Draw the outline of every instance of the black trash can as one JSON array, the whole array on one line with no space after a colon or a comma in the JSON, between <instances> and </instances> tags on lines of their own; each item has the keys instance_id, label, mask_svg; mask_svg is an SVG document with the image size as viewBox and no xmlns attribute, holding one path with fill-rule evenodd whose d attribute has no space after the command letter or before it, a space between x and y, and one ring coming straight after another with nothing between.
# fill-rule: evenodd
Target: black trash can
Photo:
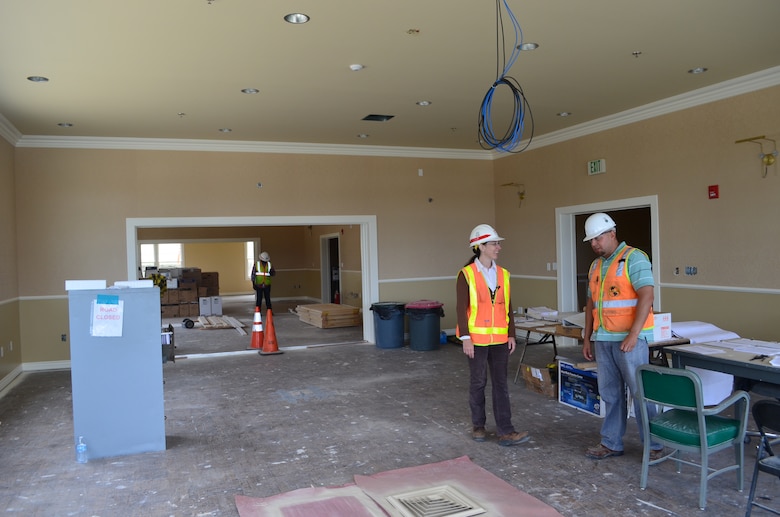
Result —
<instances>
[{"instance_id":1,"label":"black trash can","mask_svg":"<svg viewBox=\"0 0 780 517\"><path fill-rule=\"evenodd\" d=\"M374 324L376 347L385 349L400 348L404 346L404 304L400 302L379 302L371 305L370 310L374 311Z\"/></svg>"},{"instance_id":2,"label":"black trash can","mask_svg":"<svg viewBox=\"0 0 780 517\"><path fill-rule=\"evenodd\" d=\"M413 350L421 351L438 350L440 342L440 320L444 315L442 302L427 300L419 300L419 301L408 303L405 307L409 320L410 348Z\"/></svg>"}]
</instances>

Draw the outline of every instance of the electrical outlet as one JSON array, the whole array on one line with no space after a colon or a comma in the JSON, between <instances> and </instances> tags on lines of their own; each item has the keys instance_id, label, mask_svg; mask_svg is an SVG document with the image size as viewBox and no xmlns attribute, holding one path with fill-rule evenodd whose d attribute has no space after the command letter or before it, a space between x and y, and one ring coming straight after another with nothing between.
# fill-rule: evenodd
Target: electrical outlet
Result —
<instances>
[{"instance_id":1,"label":"electrical outlet","mask_svg":"<svg viewBox=\"0 0 780 517\"><path fill-rule=\"evenodd\" d=\"M65 333L61 334L61 340L62 342L66 342L67 341L67 337Z\"/></svg>"}]
</instances>

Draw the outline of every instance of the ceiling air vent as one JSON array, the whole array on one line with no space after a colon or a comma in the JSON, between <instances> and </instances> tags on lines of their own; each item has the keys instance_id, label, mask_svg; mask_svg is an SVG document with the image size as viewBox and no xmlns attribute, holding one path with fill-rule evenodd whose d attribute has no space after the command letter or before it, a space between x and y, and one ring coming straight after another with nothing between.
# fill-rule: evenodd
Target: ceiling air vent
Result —
<instances>
[{"instance_id":1,"label":"ceiling air vent","mask_svg":"<svg viewBox=\"0 0 780 517\"><path fill-rule=\"evenodd\" d=\"M382 122L387 121L393 118L395 116L391 115L370 114L366 116L361 120L368 121L380 121Z\"/></svg>"},{"instance_id":2,"label":"ceiling air vent","mask_svg":"<svg viewBox=\"0 0 780 517\"><path fill-rule=\"evenodd\" d=\"M438 487L429 488L387 497L388 502L401 513L402 517L468 517L482 514L486 511L453 487L445 485Z\"/></svg>"}]
</instances>

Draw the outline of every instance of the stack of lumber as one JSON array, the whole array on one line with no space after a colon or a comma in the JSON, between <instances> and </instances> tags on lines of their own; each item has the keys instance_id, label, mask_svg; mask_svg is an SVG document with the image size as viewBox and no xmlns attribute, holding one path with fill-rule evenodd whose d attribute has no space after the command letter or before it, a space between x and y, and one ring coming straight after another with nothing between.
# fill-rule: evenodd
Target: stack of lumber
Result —
<instances>
[{"instance_id":1,"label":"stack of lumber","mask_svg":"<svg viewBox=\"0 0 780 517\"><path fill-rule=\"evenodd\" d=\"M243 330L244 324L235 318L228 316L199 316L198 321L202 325L202 329L208 330L223 329L230 329L235 328L240 335L247 335L246 331Z\"/></svg>"},{"instance_id":2,"label":"stack of lumber","mask_svg":"<svg viewBox=\"0 0 780 517\"><path fill-rule=\"evenodd\" d=\"M339 304L310 304L310 305L298 305L295 312L299 315L300 321L322 328L328 328L358 326L362 323L362 319L359 308L347 305Z\"/></svg>"}]
</instances>

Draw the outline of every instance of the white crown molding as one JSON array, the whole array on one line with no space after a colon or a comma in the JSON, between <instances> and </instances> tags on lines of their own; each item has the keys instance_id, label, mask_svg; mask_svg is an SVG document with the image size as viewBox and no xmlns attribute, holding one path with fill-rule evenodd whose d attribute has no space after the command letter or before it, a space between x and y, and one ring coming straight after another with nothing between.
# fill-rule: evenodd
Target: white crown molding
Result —
<instances>
[{"instance_id":1,"label":"white crown molding","mask_svg":"<svg viewBox=\"0 0 780 517\"><path fill-rule=\"evenodd\" d=\"M558 131L546 134L533 139L528 149L535 149L637 122L697 106L709 103L775 86L780 85L780 66L779 66L668 98L574 126ZM511 154L494 152L494 158L503 158ZM520 144L525 145L527 140Z\"/></svg>"},{"instance_id":2,"label":"white crown molding","mask_svg":"<svg viewBox=\"0 0 780 517\"><path fill-rule=\"evenodd\" d=\"M0 113L0 135L15 147L43 148L157 150L268 153L366 156L454 159L491 160L507 157L513 154L495 151L430 148L312 144L281 142L225 141L185 139L164 139L31 136L23 135ZM527 149L535 149L693 107L779 85L780 81L780 66L778 66L665 99L534 138Z\"/></svg>"}]
</instances>

